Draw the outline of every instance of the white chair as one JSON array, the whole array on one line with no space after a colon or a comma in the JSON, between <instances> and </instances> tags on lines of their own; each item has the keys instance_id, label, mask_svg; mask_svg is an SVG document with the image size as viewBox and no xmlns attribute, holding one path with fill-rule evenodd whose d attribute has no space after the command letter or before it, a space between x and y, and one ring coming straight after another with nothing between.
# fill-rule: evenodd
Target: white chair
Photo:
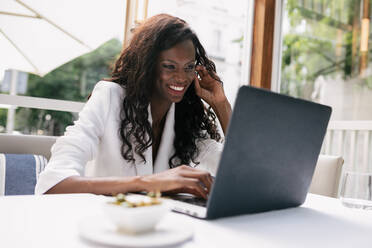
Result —
<instances>
[{"instance_id":1,"label":"white chair","mask_svg":"<svg viewBox=\"0 0 372 248\"><path fill-rule=\"evenodd\" d=\"M1 188L5 188L4 180L3 182L1 178L5 178L5 174L2 171L2 163L5 164L5 158L3 154L31 154L36 158L36 164L40 164L37 161L43 161L41 169L36 171L41 172L44 168L44 161L45 165L50 158L51 154L51 147L56 141L58 137L54 136L20 135L4 134L0 134L0 196L1 194ZM93 161L89 161L85 168L85 175L89 176L93 175ZM45 162L43 159L37 159L42 156L46 158Z\"/></svg>"},{"instance_id":2,"label":"white chair","mask_svg":"<svg viewBox=\"0 0 372 248\"><path fill-rule=\"evenodd\" d=\"M48 161L51 155L50 152L51 147L55 142L58 137L52 136L47 136L25 135L0 134L0 153L23 154L30 154L43 155Z\"/></svg>"},{"instance_id":3,"label":"white chair","mask_svg":"<svg viewBox=\"0 0 372 248\"><path fill-rule=\"evenodd\" d=\"M45 167L50 156L50 147L54 144L57 137L28 135L22 135L0 134L0 196L5 195L22 195L33 194L35 185L39 174Z\"/></svg>"},{"instance_id":4,"label":"white chair","mask_svg":"<svg viewBox=\"0 0 372 248\"><path fill-rule=\"evenodd\" d=\"M320 155L317 163L309 191L311 193L332 197L337 198L338 196L338 189L342 171L342 167L344 162L343 158L339 156Z\"/></svg>"}]
</instances>

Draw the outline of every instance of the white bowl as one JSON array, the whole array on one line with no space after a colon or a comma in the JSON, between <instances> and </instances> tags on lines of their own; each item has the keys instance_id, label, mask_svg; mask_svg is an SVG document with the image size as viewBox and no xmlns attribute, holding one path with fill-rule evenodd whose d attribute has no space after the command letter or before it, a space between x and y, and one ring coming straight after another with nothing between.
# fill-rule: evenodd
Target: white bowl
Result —
<instances>
[{"instance_id":1,"label":"white bowl","mask_svg":"<svg viewBox=\"0 0 372 248\"><path fill-rule=\"evenodd\" d=\"M118 205L107 202L108 203L104 203L103 210L107 218L113 223L117 226L118 230L124 232L128 233L135 234L152 231L156 225L161 219L170 209L164 201L159 204L155 205L138 207L132 208L125 205Z\"/></svg>"}]
</instances>

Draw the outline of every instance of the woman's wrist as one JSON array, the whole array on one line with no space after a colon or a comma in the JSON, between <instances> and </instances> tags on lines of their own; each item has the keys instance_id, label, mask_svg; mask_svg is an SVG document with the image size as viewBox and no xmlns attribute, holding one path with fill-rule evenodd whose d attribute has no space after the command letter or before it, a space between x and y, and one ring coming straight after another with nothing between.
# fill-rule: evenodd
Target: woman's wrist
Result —
<instances>
[{"instance_id":1,"label":"woman's wrist","mask_svg":"<svg viewBox=\"0 0 372 248\"><path fill-rule=\"evenodd\" d=\"M225 96L225 98L212 104L211 106L214 112L215 112L220 123L224 133L226 134L228 123L229 123L232 110L231 106L227 98Z\"/></svg>"},{"instance_id":2,"label":"woman's wrist","mask_svg":"<svg viewBox=\"0 0 372 248\"><path fill-rule=\"evenodd\" d=\"M133 176L135 177L131 177L131 187L129 191L130 192L136 192L147 191L147 186L146 188L144 177L146 176Z\"/></svg>"},{"instance_id":3,"label":"woman's wrist","mask_svg":"<svg viewBox=\"0 0 372 248\"><path fill-rule=\"evenodd\" d=\"M153 179L154 175L146 175L144 176L137 176L133 179L134 181L133 186L134 184L135 191L143 191L147 192L154 191L154 183Z\"/></svg>"},{"instance_id":4,"label":"woman's wrist","mask_svg":"<svg viewBox=\"0 0 372 248\"><path fill-rule=\"evenodd\" d=\"M211 103L210 105L214 111L215 113L223 111L228 106L230 106L230 104L227 98L225 96L223 99L217 100Z\"/></svg>"},{"instance_id":5,"label":"woman's wrist","mask_svg":"<svg viewBox=\"0 0 372 248\"><path fill-rule=\"evenodd\" d=\"M92 191L92 193L98 194L111 195L115 195L119 193L123 193L136 192L143 191L139 182L140 178L140 176L135 176L131 177L118 177L98 178L94 178L90 179L86 178L88 183L89 185L90 183L90 191Z\"/></svg>"}]
</instances>

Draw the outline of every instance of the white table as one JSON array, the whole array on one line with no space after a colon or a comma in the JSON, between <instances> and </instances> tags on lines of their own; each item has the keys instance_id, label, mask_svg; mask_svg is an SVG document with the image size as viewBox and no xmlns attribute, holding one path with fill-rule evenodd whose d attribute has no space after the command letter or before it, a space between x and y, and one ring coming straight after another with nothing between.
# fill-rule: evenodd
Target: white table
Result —
<instances>
[{"instance_id":1,"label":"white table","mask_svg":"<svg viewBox=\"0 0 372 248\"><path fill-rule=\"evenodd\" d=\"M338 199L330 198L309 194L304 205L296 208L208 221L200 220L183 215L170 212L162 221L167 222L171 225L175 223L191 225L195 231L193 239L178 246L187 248L192 247L290 247L372 247L372 211L344 208ZM85 241L78 236L77 224L82 217L97 215L101 214L101 203L106 200L103 196L98 196L86 194L76 195L19 196L0 197L0 248L27 247L103 247Z\"/></svg>"}]
</instances>

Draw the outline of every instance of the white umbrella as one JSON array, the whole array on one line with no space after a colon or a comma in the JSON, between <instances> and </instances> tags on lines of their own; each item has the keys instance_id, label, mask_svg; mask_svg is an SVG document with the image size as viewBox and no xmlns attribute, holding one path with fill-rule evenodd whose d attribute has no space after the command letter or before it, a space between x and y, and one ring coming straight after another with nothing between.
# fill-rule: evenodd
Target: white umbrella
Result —
<instances>
[{"instance_id":1,"label":"white umbrella","mask_svg":"<svg viewBox=\"0 0 372 248\"><path fill-rule=\"evenodd\" d=\"M42 76L59 66L81 55L94 49L108 40L114 38L123 39L125 16L125 1L120 0L6 0L0 0L0 71L7 69L15 69L33 73Z\"/></svg>"}]
</instances>

